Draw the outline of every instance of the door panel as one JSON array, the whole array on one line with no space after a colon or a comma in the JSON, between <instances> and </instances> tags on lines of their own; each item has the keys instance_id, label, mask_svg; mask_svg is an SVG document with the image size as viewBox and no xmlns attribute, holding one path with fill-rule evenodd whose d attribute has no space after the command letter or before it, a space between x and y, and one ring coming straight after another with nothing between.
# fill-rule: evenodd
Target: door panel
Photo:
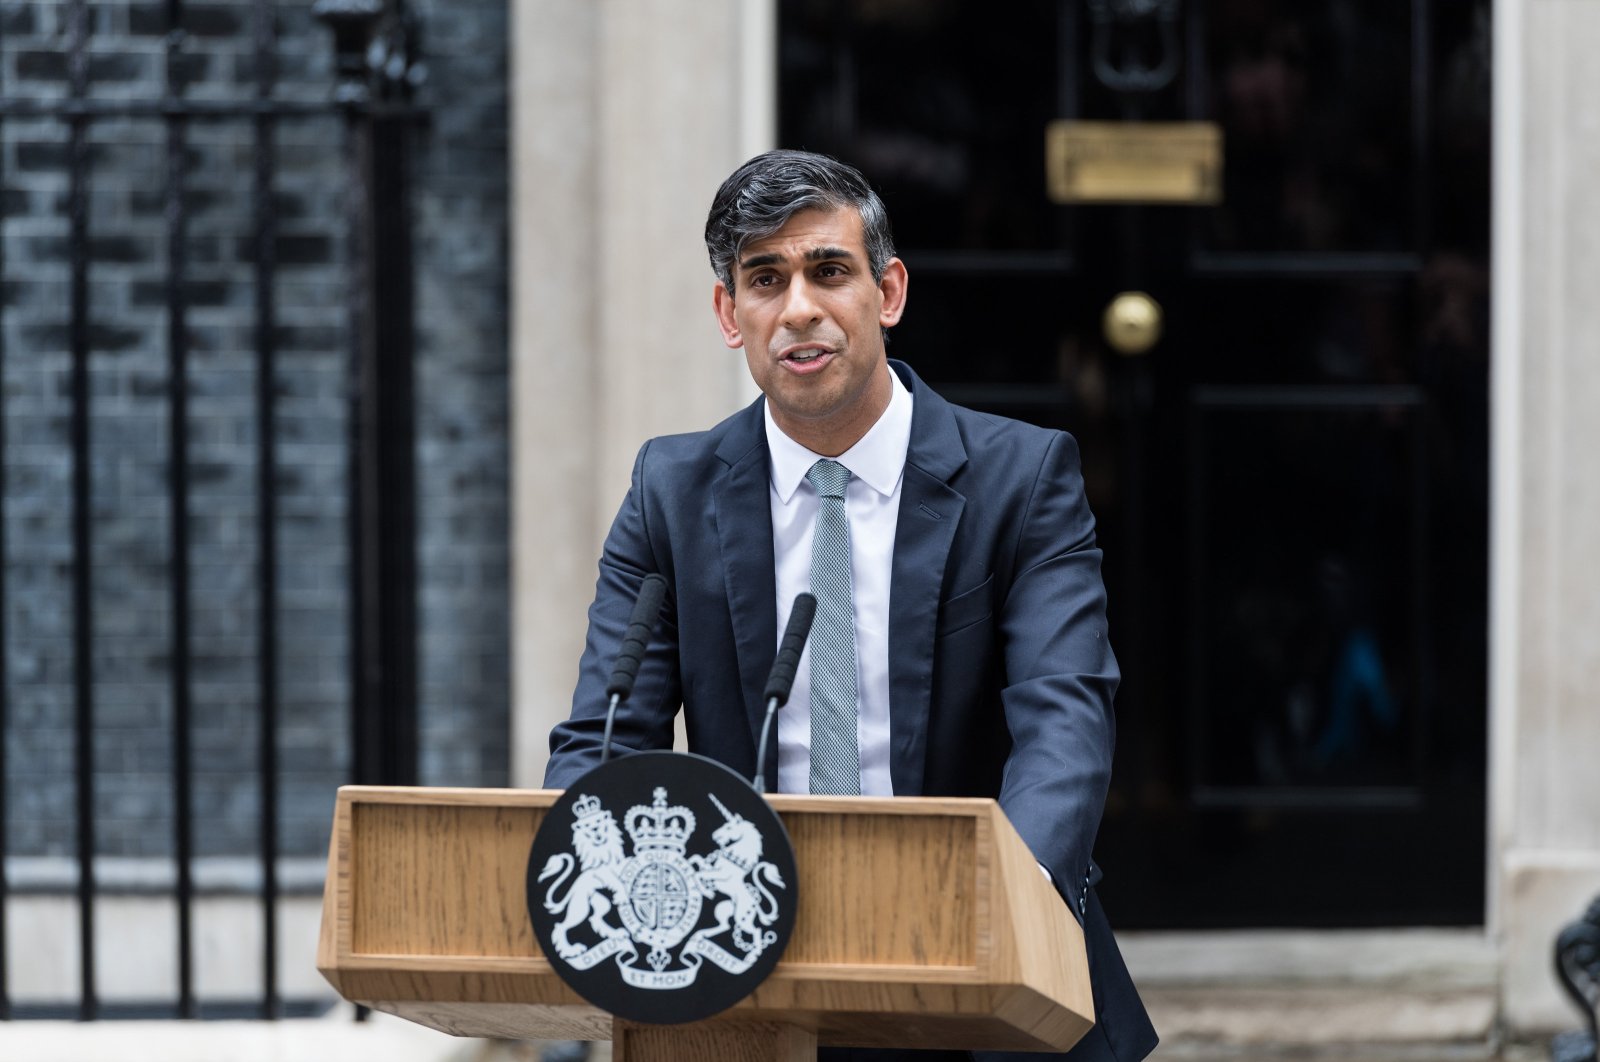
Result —
<instances>
[{"instance_id":1,"label":"door panel","mask_svg":"<svg viewBox=\"0 0 1600 1062\"><path fill-rule=\"evenodd\" d=\"M1347 392L1320 389L1264 402L1259 392L1210 389L1196 396L1190 456L1191 581L1192 707L1191 775L1200 798L1212 802L1274 795L1283 802L1302 801L1316 789L1335 802L1351 788L1421 787L1420 761L1423 590L1427 563L1422 548L1425 492L1414 489L1421 440L1420 395L1396 388L1390 406L1375 408ZM1410 792L1362 793L1362 797L1409 802Z\"/></svg>"},{"instance_id":2,"label":"door panel","mask_svg":"<svg viewBox=\"0 0 1600 1062\"><path fill-rule=\"evenodd\" d=\"M781 116L783 142L795 146L827 142L870 171L898 229L915 233L921 249L1054 250L1064 243L1055 225L1064 218L1042 198L1037 142L1045 123L1059 115L1057 90L1063 79L1058 4L1045 0L1006 3L1005 32L997 34L993 8L963 0L930 0L920 3L857 3L851 0L780 4Z\"/></svg>"},{"instance_id":3,"label":"door panel","mask_svg":"<svg viewBox=\"0 0 1600 1062\"><path fill-rule=\"evenodd\" d=\"M1207 329L1206 341L1186 345L1187 369L1196 383L1216 385L1408 385L1418 380L1418 357L1424 353L1410 340L1417 328L1414 273L1388 276L1366 272L1358 279L1317 276L1189 276L1184 284L1197 309L1192 325Z\"/></svg>"},{"instance_id":4,"label":"door panel","mask_svg":"<svg viewBox=\"0 0 1600 1062\"><path fill-rule=\"evenodd\" d=\"M884 194L911 277L909 309L890 346L951 400L1074 432L1106 557L1113 641L1123 666L1116 773L1099 844L1105 904L1122 927L1469 924L1483 919L1487 464L1488 1L1327 0L1290 6L1259 0L1092 0L983 5L951 0L780 0L780 142L833 153L859 166ZM1224 134L1223 202L1202 207L1051 203L1045 192L1045 124L1055 119L1216 121ZM1147 291L1164 309L1164 337L1143 357L1116 355L1101 334L1103 309L1122 290Z\"/></svg>"},{"instance_id":5,"label":"door panel","mask_svg":"<svg viewBox=\"0 0 1600 1062\"><path fill-rule=\"evenodd\" d=\"M1428 5L1397 0L1357 0L1289 5L1254 0L1186 4L1196 45L1191 54L1191 113L1202 111L1222 123L1228 136L1224 202L1201 217L1199 247L1212 253L1345 254L1416 249L1426 212L1415 210L1425 164L1431 53L1426 45Z\"/></svg>"}]
</instances>

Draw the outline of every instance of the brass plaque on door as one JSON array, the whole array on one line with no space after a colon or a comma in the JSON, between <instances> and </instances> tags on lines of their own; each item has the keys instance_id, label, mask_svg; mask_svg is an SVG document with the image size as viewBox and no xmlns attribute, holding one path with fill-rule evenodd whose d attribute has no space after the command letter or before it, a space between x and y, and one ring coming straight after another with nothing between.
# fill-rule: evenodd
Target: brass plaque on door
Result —
<instances>
[{"instance_id":1,"label":"brass plaque on door","mask_svg":"<svg viewBox=\"0 0 1600 1062\"><path fill-rule=\"evenodd\" d=\"M1046 131L1046 158L1049 196L1056 203L1132 203L1213 205L1222 201L1222 132L1215 122L1145 123L1058 120L1049 124Z\"/></svg>"}]
</instances>

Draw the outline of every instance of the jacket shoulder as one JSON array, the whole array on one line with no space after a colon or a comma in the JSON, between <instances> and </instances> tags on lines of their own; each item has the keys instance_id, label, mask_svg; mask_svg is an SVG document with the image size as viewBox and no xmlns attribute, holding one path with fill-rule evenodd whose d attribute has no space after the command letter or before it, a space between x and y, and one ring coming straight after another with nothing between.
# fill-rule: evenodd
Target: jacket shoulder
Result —
<instances>
[{"instance_id":1,"label":"jacket shoulder","mask_svg":"<svg viewBox=\"0 0 1600 1062\"><path fill-rule=\"evenodd\" d=\"M969 460L980 467L1020 469L1025 467L1036 469L1054 446L1065 446L1072 455L1076 453L1077 443L1069 433L990 413L982 412L951 404L950 408Z\"/></svg>"},{"instance_id":2,"label":"jacket shoulder","mask_svg":"<svg viewBox=\"0 0 1600 1062\"><path fill-rule=\"evenodd\" d=\"M638 471L652 476L671 475L676 472L694 473L703 472L708 464L720 466L734 463L752 447L764 441L764 430L759 401L706 430L653 437L644 443L638 454Z\"/></svg>"}]
</instances>

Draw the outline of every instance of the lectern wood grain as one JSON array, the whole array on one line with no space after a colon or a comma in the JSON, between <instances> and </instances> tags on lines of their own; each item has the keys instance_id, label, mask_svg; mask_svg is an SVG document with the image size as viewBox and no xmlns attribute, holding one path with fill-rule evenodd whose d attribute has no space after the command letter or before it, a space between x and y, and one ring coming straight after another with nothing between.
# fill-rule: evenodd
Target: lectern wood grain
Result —
<instances>
[{"instance_id":1,"label":"lectern wood grain","mask_svg":"<svg viewBox=\"0 0 1600 1062\"><path fill-rule=\"evenodd\" d=\"M817 1037L811 1030L779 1023L700 1023L682 1027L640 1025L618 1020L613 1033L613 1062L671 1062L681 1059L703 1062L804 1062L816 1059Z\"/></svg>"},{"instance_id":2,"label":"lectern wood grain","mask_svg":"<svg viewBox=\"0 0 1600 1062\"><path fill-rule=\"evenodd\" d=\"M542 809L522 807L357 804L353 809L353 886L358 902L352 907L353 954L461 955L532 958L540 953L526 909L526 852L543 816ZM398 844L395 839L407 836L412 843Z\"/></svg>"},{"instance_id":3,"label":"lectern wood grain","mask_svg":"<svg viewBox=\"0 0 1600 1062\"><path fill-rule=\"evenodd\" d=\"M801 894L796 928L782 962L752 996L706 1025L774 1022L806 1035L782 1040L804 1055L808 1036L832 1044L1064 1051L1089 1027L1092 1010L1081 931L993 800L772 797L795 845ZM610 1019L567 988L540 952L525 907L528 848L555 791L345 787L338 796L318 955L318 967L344 997L456 1034L598 1038L610 1035ZM634 1042L630 1058L658 1057L652 1033Z\"/></svg>"},{"instance_id":4,"label":"lectern wood grain","mask_svg":"<svg viewBox=\"0 0 1600 1062\"><path fill-rule=\"evenodd\" d=\"M837 815L794 812L780 815L795 847L799 871L800 921L807 931L796 932L785 954L786 962L973 967L976 962L976 907L975 819L966 816L857 814Z\"/></svg>"}]
</instances>

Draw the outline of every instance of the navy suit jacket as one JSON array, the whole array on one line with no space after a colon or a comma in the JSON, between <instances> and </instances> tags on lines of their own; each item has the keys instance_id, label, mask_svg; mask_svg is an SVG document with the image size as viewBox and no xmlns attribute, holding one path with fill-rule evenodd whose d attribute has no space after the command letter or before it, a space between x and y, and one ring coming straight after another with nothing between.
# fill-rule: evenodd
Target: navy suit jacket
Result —
<instances>
[{"instance_id":1,"label":"navy suit jacket","mask_svg":"<svg viewBox=\"0 0 1600 1062\"><path fill-rule=\"evenodd\" d=\"M1069 1057L1134 1062L1152 1050L1157 1040L1091 888L1100 876L1090 857L1109 781L1114 740L1113 697L1120 675L1108 641L1099 552L1072 436L951 405L927 387L904 363L890 362L915 399L892 562L890 609L891 776L896 795L994 796L1085 927L1098 1023ZM598 762L606 703L604 688L643 576L661 572L671 590L631 696L616 715L613 746L633 750L671 748L674 716L682 706L690 749L753 775L764 707L760 696L778 644L768 453L760 399L707 432L653 439L638 454L629 491L606 540L571 719L553 729L546 785L562 789ZM776 755L768 752L767 785L776 790Z\"/></svg>"}]
</instances>

